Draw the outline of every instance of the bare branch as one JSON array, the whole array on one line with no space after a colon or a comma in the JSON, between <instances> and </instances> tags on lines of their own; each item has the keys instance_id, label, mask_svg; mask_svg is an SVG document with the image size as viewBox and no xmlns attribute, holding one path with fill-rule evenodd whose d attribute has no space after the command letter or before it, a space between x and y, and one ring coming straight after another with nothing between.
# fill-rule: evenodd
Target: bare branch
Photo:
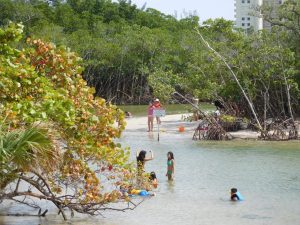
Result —
<instances>
[{"instance_id":1,"label":"bare branch","mask_svg":"<svg viewBox=\"0 0 300 225\"><path fill-rule=\"evenodd\" d=\"M249 105L251 110L261 132L263 129L259 121L252 102L247 95L240 83L237 77L229 65L226 61L224 57L221 55L209 45L209 44L203 37L198 29L196 30L198 34L203 42L217 57L223 61L226 66L230 71L234 79L238 85L242 92Z\"/></svg>"},{"instance_id":2,"label":"bare branch","mask_svg":"<svg viewBox=\"0 0 300 225\"><path fill-rule=\"evenodd\" d=\"M30 203L25 201L27 196L25 196L23 200L19 200L12 198L10 199L18 203L26 205L32 208L40 209L40 208L37 204L33 203Z\"/></svg>"}]
</instances>

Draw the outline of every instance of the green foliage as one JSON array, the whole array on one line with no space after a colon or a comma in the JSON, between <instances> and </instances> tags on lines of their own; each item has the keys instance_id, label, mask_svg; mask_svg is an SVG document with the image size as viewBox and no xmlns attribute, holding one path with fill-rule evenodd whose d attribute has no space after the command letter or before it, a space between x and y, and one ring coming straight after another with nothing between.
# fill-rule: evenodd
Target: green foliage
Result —
<instances>
[{"instance_id":1,"label":"green foliage","mask_svg":"<svg viewBox=\"0 0 300 225\"><path fill-rule=\"evenodd\" d=\"M0 171L1 179L0 184L1 190L7 186L8 184L16 179L19 172L36 171L40 170L46 173L54 169L58 164L59 160L58 156L59 156L58 148L53 143L48 135L49 133L47 129L43 128L38 128L32 127L24 129L12 130L13 131L8 130L1 126L0 129Z\"/></svg>"},{"instance_id":2,"label":"green foliage","mask_svg":"<svg viewBox=\"0 0 300 225\"><path fill-rule=\"evenodd\" d=\"M296 68L297 72L294 78L297 82L298 86L300 85L300 44L299 46L300 40L300 22L299 24L300 16L300 4L299 0L286 0L276 11L276 13L271 12L276 9L274 9L268 5L264 5L261 9L263 13L264 19L270 22L272 26L273 31L277 33L280 39L284 41L284 45L293 51L295 55L296 63ZM273 15L277 15L276 17Z\"/></svg>"},{"instance_id":3,"label":"green foliage","mask_svg":"<svg viewBox=\"0 0 300 225\"><path fill-rule=\"evenodd\" d=\"M195 34L189 34L199 22L199 18L193 16L177 21L174 17L165 15L154 9L141 10L129 1L120 1L116 3L106 0L84 1L51 1L48 5L43 1L36 1L17 1L11 5L12 1L5 1L3 8L5 15L1 21L4 25L9 19L18 22L22 21L26 28L25 33L37 39L39 38L56 43L58 45L67 45L80 54L84 61L85 68L84 76L89 85L96 87L96 95L104 97L108 100L112 99L117 102L144 102L149 100L153 94L151 90L156 87L149 87L147 75L155 72L156 68L160 68L166 72L171 71L175 74L187 73L188 63L191 58L190 52L197 40ZM145 69L150 73L144 74ZM16 15L16 11L21 12Z\"/></svg>"},{"instance_id":4,"label":"green foliage","mask_svg":"<svg viewBox=\"0 0 300 225\"><path fill-rule=\"evenodd\" d=\"M22 21L25 26L25 33L36 39L40 38L53 42L58 46L63 45L69 46L82 57L84 67L83 76L89 85L95 87L95 95L119 104L126 103L146 103L156 94L167 101L174 90L186 94L192 95L203 101L210 100L220 97L227 101L242 103L240 91L224 64L203 46L195 31L196 27L215 50L224 56L238 76L242 85L253 100L262 108L261 91L271 90L273 96L278 95L283 96L277 91L284 86L284 74L288 79L291 86L292 99L299 98L299 28L299 2L294 0L285 1L278 10L279 18L268 18L274 23L273 32L266 32L252 33L247 36L240 30L235 30L232 21L227 21L223 19L207 20L199 28L199 19L196 15L178 20L172 16L166 15L154 9L139 9L130 1L123 0L116 3L109 0L77 1L51 1L50 5L43 1L16 1L2 0L3 14L0 18L0 23L5 24L8 20ZM270 107L282 109L282 103ZM284 97L280 101L286 101ZM297 105L295 100L293 106Z\"/></svg>"},{"instance_id":5,"label":"green foliage","mask_svg":"<svg viewBox=\"0 0 300 225\"><path fill-rule=\"evenodd\" d=\"M221 115L221 117L220 117L223 122L225 122L232 123L236 121L236 117L232 117L234 116L223 114L225 115Z\"/></svg>"},{"instance_id":6,"label":"green foliage","mask_svg":"<svg viewBox=\"0 0 300 225\"><path fill-rule=\"evenodd\" d=\"M0 58L0 94L1 110L0 119L8 121L11 128L18 130L5 133L1 136L1 163L6 166L1 168L1 174L6 174L10 178L15 178L26 172L42 173L45 180L51 184L52 191L59 194L65 185L71 184L77 187L73 189L75 197L73 203L84 202L104 203L118 199L119 195L113 192L108 199L103 197L103 182L109 178L111 184L115 187L131 178L131 165L127 162L129 153L126 149L122 149L119 144L114 143L114 139L119 137L125 126L124 114L113 105L100 98L94 98L94 89L87 87L80 74L83 70L80 64L82 59L67 48L38 40L27 39L22 50L17 50L14 45L19 44L22 33L22 26L10 24L8 28L0 30L1 38L0 49L1 53ZM52 150L58 143L60 147L61 161L57 160ZM32 124L44 124L47 128L45 133L32 127ZM57 136L54 140L48 139L48 135L53 137L50 128L54 130ZM48 165L54 161L60 164L57 168ZM39 171L42 166L54 169ZM62 145L66 145L62 152ZM3 189L7 183L1 185ZM115 178L110 177L113 173Z\"/></svg>"},{"instance_id":7,"label":"green foliage","mask_svg":"<svg viewBox=\"0 0 300 225\"><path fill-rule=\"evenodd\" d=\"M150 74L148 78L149 85L154 88L154 93L153 91L154 96L158 97L162 102L168 102L168 101L173 94L174 94L175 90L174 86L178 83L176 75L169 71L167 72L160 70L156 70L156 71Z\"/></svg>"}]
</instances>

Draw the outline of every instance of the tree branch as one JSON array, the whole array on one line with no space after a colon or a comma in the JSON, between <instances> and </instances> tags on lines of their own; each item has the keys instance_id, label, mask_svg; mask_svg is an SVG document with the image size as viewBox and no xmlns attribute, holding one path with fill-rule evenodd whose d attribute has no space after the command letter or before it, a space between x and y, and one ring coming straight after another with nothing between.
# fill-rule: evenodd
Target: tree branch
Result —
<instances>
[{"instance_id":1,"label":"tree branch","mask_svg":"<svg viewBox=\"0 0 300 225\"><path fill-rule=\"evenodd\" d=\"M226 61L224 57L221 55L209 45L209 44L203 37L198 29L196 29L197 32L203 42L207 47L209 49L220 59L222 60L231 73L234 79L238 85L242 92L249 105L253 115L254 116L257 123L260 131L263 131L263 129L259 121L253 105L253 104L247 95L240 83L237 77L229 65Z\"/></svg>"}]
</instances>

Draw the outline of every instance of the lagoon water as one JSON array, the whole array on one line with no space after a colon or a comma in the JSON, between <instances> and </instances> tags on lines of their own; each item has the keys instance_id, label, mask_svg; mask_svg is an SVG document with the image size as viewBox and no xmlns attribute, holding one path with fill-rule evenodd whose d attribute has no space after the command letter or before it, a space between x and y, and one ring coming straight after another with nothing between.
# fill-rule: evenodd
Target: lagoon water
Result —
<instances>
[{"instance_id":1,"label":"lagoon water","mask_svg":"<svg viewBox=\"0 0 300 225\"><path fill-rule=\"evenodd\" d=\"M147 133L145 128L129 127L120 140L124 146L130 146L132 150L132 160L137 149L154 150L155 159L146 163L146 171L155 171L158 177L159 185L155 196L145 201L133 211L121 212L105 212L104 217L84 217L77 215L71 220L64 222L61 217L52 212L46 218L26 217L0 217L0 224L11 225L20 224L24 225L51 224L63 224L86 225L102 224L107 225L152 225L156 224L161 225L260 225L295 225L300 224L300 142L271 142L249 141L211 142L197 142L191 140L191 134L165 130L160 134L160 142L157 141L157 133ZM166 170L167 151L173 151L176 163L175 168L175 181L170 183L165 176ZM246 200L240 202L229 202L229 192L232 187L237 187Z\"/></svg>"}]
</instances>

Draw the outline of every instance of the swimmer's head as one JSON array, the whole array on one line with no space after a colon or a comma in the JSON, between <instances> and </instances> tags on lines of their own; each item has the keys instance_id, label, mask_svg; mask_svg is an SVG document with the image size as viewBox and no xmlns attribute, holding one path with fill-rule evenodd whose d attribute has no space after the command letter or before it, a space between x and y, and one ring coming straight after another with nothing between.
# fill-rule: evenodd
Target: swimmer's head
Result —
<instances>
[{"instance_id":1,"label":"swimmer's head","mask_svg":"<svg viewBox=\"0 0 300 225\"><path fill-rule=\"evenodd\" d=\"M174 159L174 155L173 152L169 152L168 151L167 156L169 160Z\"/></svg>"},{"instance_id":2,"label":"swimmer's head","mask_svg":"<svg viewBox=\"0 0 300 225\"><path fill-rule=\"evenodd\" d=\"M156 176L155 172L152 171L150 174L150 180L158 179L156 177Z\"/></svg>"},{"instance_id":3,"label":"swimmer's head","mask_svg":"<svg viewBox=\"0 0 300 225\"><path fill-rule=\"evenodd\" d=\"M142 150L141 152L140 150L138 157L137 156L137 161L142 162L144 162L145 156L146 158L146 153L148 153L144 150Z\"/></svg>"},{"instance_id":4,"label":"swimmer's head","mask_svg":"<svg viewBox=\"0 0 300 225\"><path fill-rule=\"evenodd\" d=\"M237 193L237 188L231 188L231 193L233 194Z\"/></svg>"}]
</instances>

